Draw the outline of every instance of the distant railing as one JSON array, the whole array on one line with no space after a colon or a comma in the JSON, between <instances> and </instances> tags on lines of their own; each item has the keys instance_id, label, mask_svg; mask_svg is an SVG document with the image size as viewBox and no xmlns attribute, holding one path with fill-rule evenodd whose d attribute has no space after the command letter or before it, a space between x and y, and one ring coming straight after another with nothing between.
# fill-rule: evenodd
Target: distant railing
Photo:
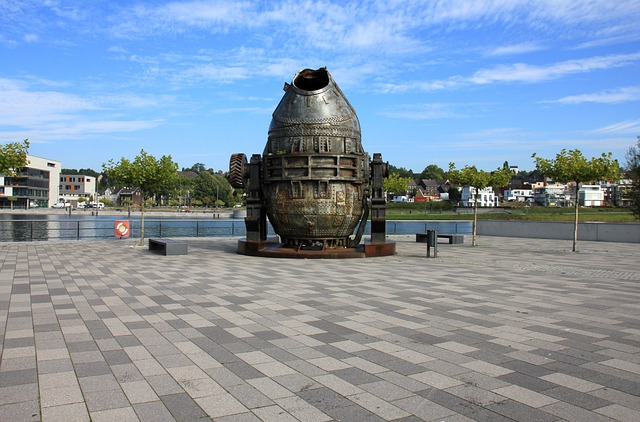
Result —
<instances>
[{"instance_id":1,"label":"distant railing","mask_svg":"<svg viewBox=\"0 0 640 422\"><path fill-rule=\"evenodd\" d=\"M120 219L59 220L55 219L42 219L38 220L0 220L0 241L8 242L15 241L76 240L89 239L114 239L114 223ZM153 220L145 219L145 237L242 237L247 235L244 220L211 220L175 219ZM425 233L429 230L435 230L441 233L452 233L467 234L471 233L471 221L410 221L399 220L395 221L387 221L387 235L403 235L419 233ZM140 238L141 220L130 220L130 238ZM269 236L275 235L272 226L268 225ZM365 228L365 234L370 234L369 223Z\"/></svg>"},{"instance_id":2,"label":"distant railing","mask_svg":"<svg viewBox=\"0 0 640 422\"><path fill-rule=\"evenodd\" d=\"M42 220L0 220L0 241L28 241L61 240L101 239L115 238L114 231L115 220ZM145 220L145 237L229 237L242 236L246 234L245 226L243 221L221 220L173 220ZM140 236L141 224L140 220L130 220L130 237L136 238Z\"/></svg>"}]
</instances>

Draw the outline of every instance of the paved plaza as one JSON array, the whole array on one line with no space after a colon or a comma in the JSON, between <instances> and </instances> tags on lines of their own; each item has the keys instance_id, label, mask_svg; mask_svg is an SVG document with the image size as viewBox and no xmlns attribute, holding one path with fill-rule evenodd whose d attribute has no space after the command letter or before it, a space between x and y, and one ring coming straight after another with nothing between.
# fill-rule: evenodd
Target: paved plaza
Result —
<instances>
[{"instance_id":1,"label":"paved plaza","mask_svg":"<svg viewBox=\"0 0 640 422\"><path fill-rule=\"evenodd\" d=\"M581 242L577 253L570 253L571 241L481 237L477 246L439 244L438 258L426 258L426 245L408 237L396 237L398 254L389 257L342 260L274 259L236 255L237 239L188 239L188 256L160 256L134 245L134 240L61 241L0 244L0 421L7 421L221 421L581 421L640 421L640 244Z\"/></svg>"}]
</instances>

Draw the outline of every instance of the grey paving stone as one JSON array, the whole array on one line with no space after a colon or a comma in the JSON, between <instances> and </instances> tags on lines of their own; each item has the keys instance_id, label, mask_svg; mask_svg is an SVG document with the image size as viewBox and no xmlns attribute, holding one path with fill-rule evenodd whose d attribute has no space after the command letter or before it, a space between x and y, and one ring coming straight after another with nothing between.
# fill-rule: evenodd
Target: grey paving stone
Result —
<instances>
[{"instance_id":1,"label":"grey paving stone","mask_svg":"<svg viewBox=\"0 0 640 422\"><path fill-rule=\"evenodd\" d=\"M523 387L531 390L540 392L548 390L553 388L557 385L539 378L524 374L516 372L508 374L499 377L499 380L506 383Z\"/></svg>"},{"instance_id":2,"label":"grey paving stone","mask_svg":"<svg viewBox=\"0 0 640 422\"><path fill-rule=\"evenodd\" d=\"M38 386L34 383L17 385L0 388L0 406L5 405L28 401L37 400L38 398Z\"/></svg>"},{"instance_id":3,"label":"grey paving stone","mask_svg":"<svg viewBox=\"0 0 640 422\"><path fill-rule=\"evenodd\" d=\"M31 400L10 404L0 405L0 421L13 421L17 422L22 421L26 422L29 421L36 422L41 421L40 408L38 400Z\"/></svg>"},{"instance_id":4,"label":"grey paving stone","mask_svg":"<svg viewBox=\"0 0 640 422\"><path fill-rule=\"evenodd\" d=\"M512 400L506 400L493 404L487 405L486 409L515 421L530 422L553 422L558 420L556 416L538 409L530 407Z\"/></svg>"},{"instance_id":5,"label":"grey paving stone","mask_svg":"<svg viewBox=\"0 0 640 422\"><path fill-rule=\"evenodd\" d=\"M84 392L84 398L87 406L90 412L100 411L110 409L115 409L129 406L129 402L122 390L119 387L115 389L110 389L88 392Z\"/></svg>"},{"instance_id":6,"label":"grey paving stone","mask_svg":"<svg viewBox=\"0 0 640 422\"><path fill-rule=\"evenodd\" d=\"M571 404L586 410L593 410L611 405L613 403L588 393L581 392L565 387L560 386L551 389L545 390L544 394L569 404Z\"/></svg>"},{"instance_id":7,"label":"grey paving stone","mask_svg":"<svg viewBox=\"0 0 640 422\"><path fill-rule=\"evenodd\" d=\"M351 367L334 371L331 372L337 376L352 384L357 385L368 383L376 383L382 380L378 377L355 367Z\"/></svg>"},{"instance_id":8,"label":"grey paving stone","mask_svg":"<svg viewBox=\"0 0 640 422\"><path fill-rule=\"evenodd\" d=\"M481 238L480 246L443 248L440 258L426 261L414 238L398 236L396 256L365 260L281 261L236 255L236 239L190 239L190 254L179 259L152 256L123 242L89 241L0 244L0 288L0 351L0 372L0 407L38 399L36 373L46 383L67 382L66 373L76 374L85 402L43 408L44 420L87 419L86 405L91 404L94 420L125 418L156 420L218 416L237 421L271 418L377 420L391 417L381 409L401 409L416 418L455 421L478 420L599 420L632 418L640 410L639 313L640 250L629 245L582 242L580 254L568 253L567 242L535 239ZM121 381L137 403L134 408L107 392L119 391ZM202 377L188 386L180 369L198 366ZM245 361L240 357L260 350L267 361ZM102 261L86 254L87 248L101 247ZM429 264L429 277L418 276L410 268L420 268ZM60 397L43 396L49 405L68 398L61 389ZM333 392L311 378L317 377L345 394ZM206 397L205 377L211 377L211 395ZM234 405L218 407L225 396ZM436 382L448 391L427 386ZM499 392L503 400L491 401Z\"/></svg>"},{"instance_id":9,"label":"grey paving stone","mask_svg":"<svg viewBox=\"0 0 640 422\"><path fill-rule=\"evenodd\" d=\"M35 368L25 369L7 371L4 370L0 371L0 388L18 385L28 384L37 382L37 372Z\"/></svg>"},{"instance_id":10,"label":"grey paving stone","mask_svg":"<svg viewBox=\"0 0 640 422\"><path fill-rule=\"evenodd\" d=\"M173 394L171 395L160 396L161 400L171 414L178 420L199 420L207 417L206 413L202 409L202 408L186 394Z\"/></svg>"},{"instance_id":11,"label":"grey paving stone","mask_svg":"<svg viewBox=\"0 0 640 422\"><path fill-rule=\"evenodd\" d=\"M137 416L141 422L172 422L176 421L172 414L168 411L166 407L160 400L150 402L134 404L133 407Z\"/></svg>"}]
</instances>

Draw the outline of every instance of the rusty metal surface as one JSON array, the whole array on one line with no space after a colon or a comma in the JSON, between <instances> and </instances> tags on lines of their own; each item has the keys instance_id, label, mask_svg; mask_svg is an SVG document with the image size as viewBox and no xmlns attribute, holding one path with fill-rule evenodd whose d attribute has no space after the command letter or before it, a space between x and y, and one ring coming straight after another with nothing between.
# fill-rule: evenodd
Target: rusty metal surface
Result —
<instances>
[{"instance_id":1,"label":"rusty metal surface","mask_svg":"<svg viewBox=\"0 0 640 422\"><path fill-rule=\"evenodd\" d=\"M243 255L276 258L317 259L336 259L359 258L367 258L389 256L396 254L396 242L390 241L379 243L364 242L356 247L348 248L304 249L291 248L286 246L274 239L259 242L249 241L241 238L238 242L238 253Z\"/></svg>"}]
</instances>

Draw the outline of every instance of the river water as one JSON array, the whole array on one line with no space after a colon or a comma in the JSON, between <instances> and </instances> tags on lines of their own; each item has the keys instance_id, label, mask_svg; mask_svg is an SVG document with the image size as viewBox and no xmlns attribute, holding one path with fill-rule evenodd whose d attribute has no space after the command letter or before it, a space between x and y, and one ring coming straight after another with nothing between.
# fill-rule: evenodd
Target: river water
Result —
<instances>
[{"instance_id":1,"label":"river water","mask_svg":"<svg viewBox=\"0 0 640 422\"><path fill-rule=\"evenodd\" d=\"M114 228L116 221L128 220L131 228L131 237L136 238L140 237L141 221L139 215L131 218L117 216L73 215L20 214L0 213L0 242L23 241L98 239L115 239ZM180 218L174 217L152 218L145 216L145 237L242 237L246 235L244 220L229 218ZM456 233L467 234L471 233L471 221L387 221L387 234L394 235L424 233L428 230L436 230L441 233ZM276 235L269 224L269 236ZM364 234L370 234L368 223Z\"/></svg>"}]
</instances>

